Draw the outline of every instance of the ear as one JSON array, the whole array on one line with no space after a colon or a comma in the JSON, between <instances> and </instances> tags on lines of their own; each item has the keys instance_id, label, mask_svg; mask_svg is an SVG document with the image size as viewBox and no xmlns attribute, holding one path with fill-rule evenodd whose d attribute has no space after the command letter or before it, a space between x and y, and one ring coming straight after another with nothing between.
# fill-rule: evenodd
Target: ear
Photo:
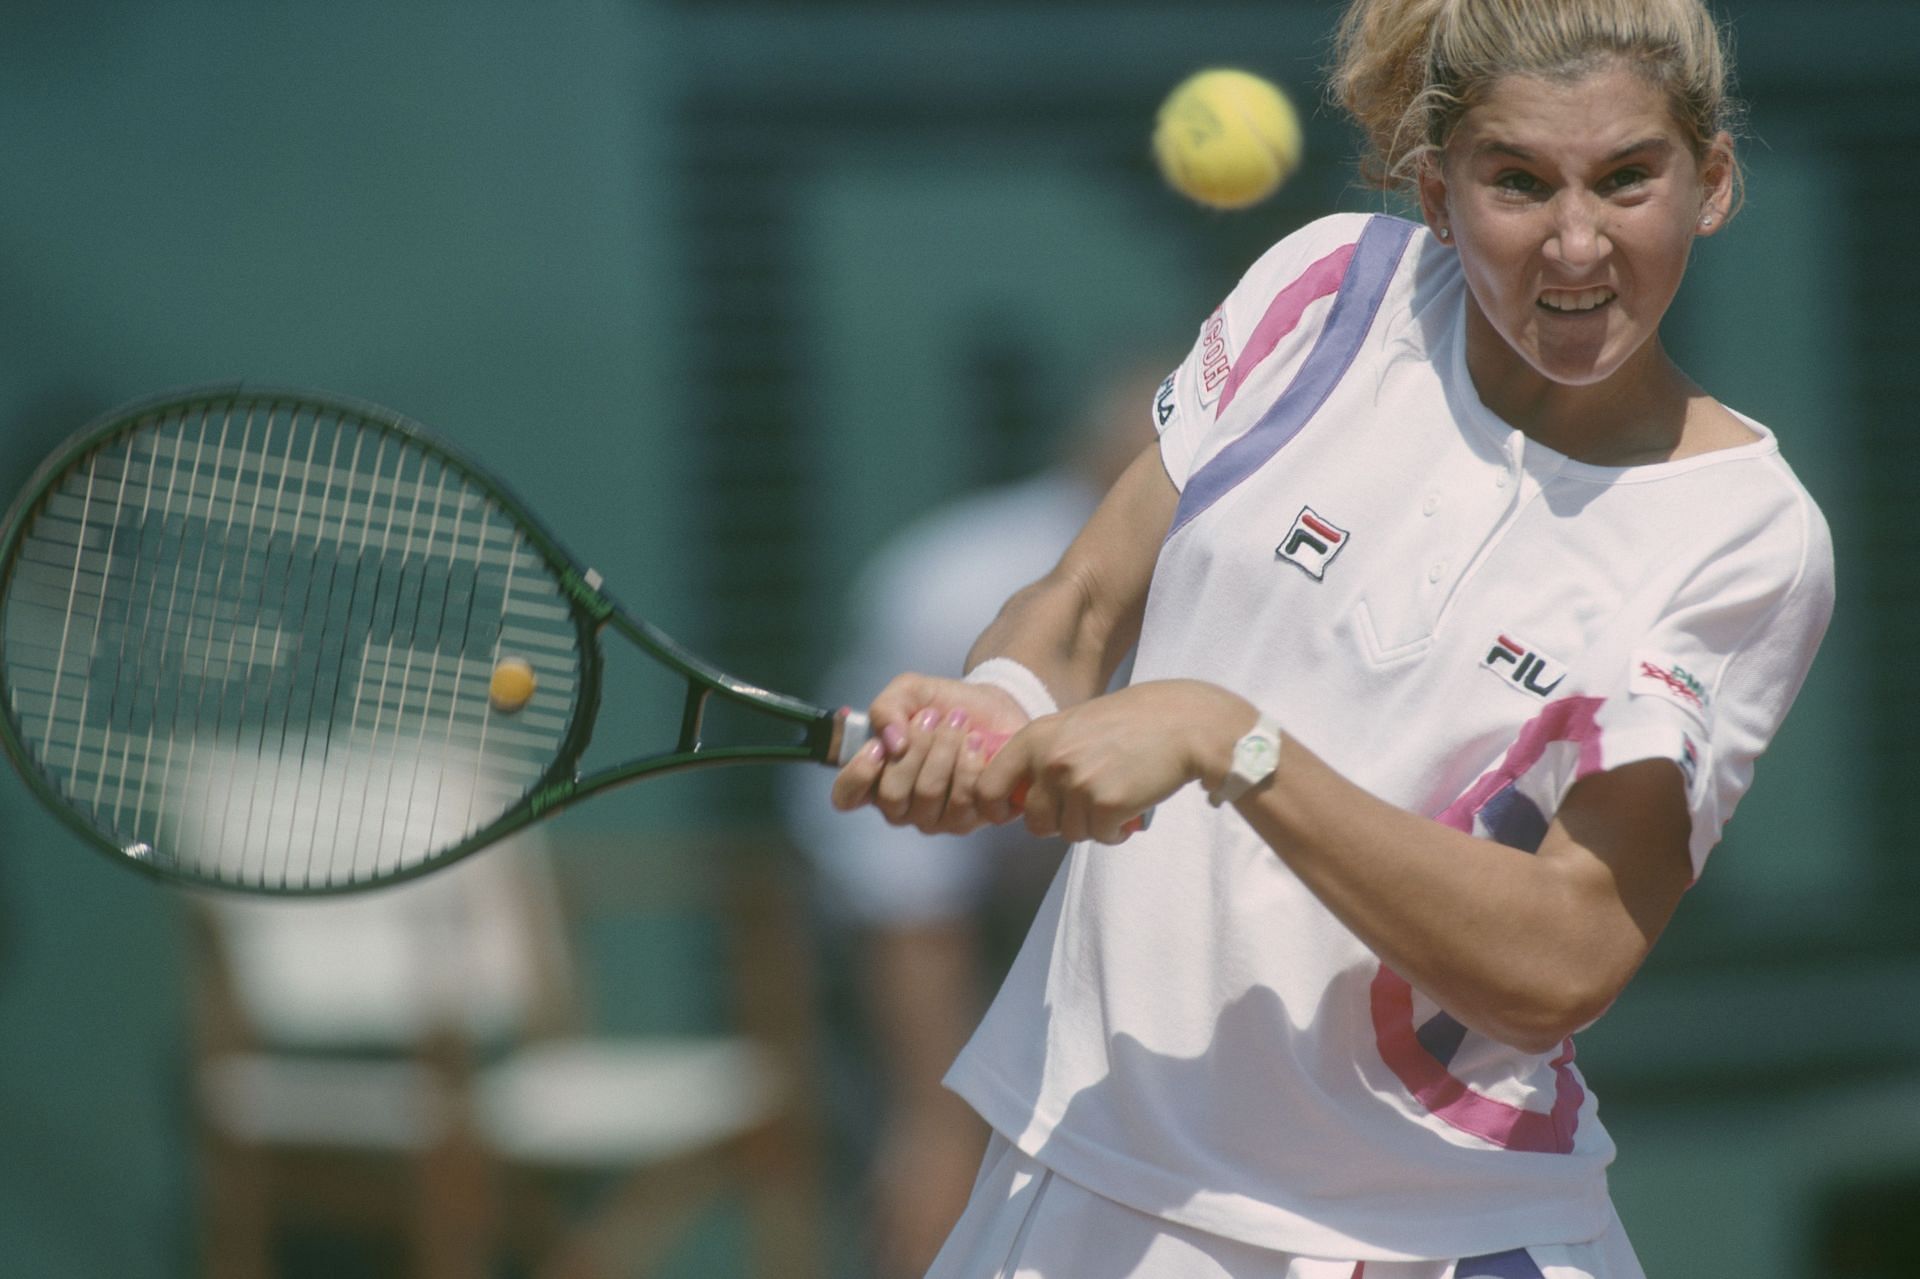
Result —
<instances>
[{"instance_id":1,"label":"ear","mask_svg":"<svg viewBox=\"0 0 1920 1279\"><path fill-rule=\"evenodd\" d=\"M1716 234L1725 224L1734 210L1737 196L1739 167L1731 135L1722 131L1712 140L1701 167L1702 184L1701 223L1695 230L1698 235Z\"/></svg>"},{"instance_id":2,"label":"ear","mask_svg":"<svg viewBox=\"0 0 1920 1279\"><path fill-rule=\"evenodd\" d=\"M1451 233L1451 223L1448 207L1446 182L1439 155L1430 153L1420 163L1416 182L1418 195L1425 224L1438 235L1444 227ZM1450 235L1440 237L1451 244Z\"/></svg>"}]
</instances>

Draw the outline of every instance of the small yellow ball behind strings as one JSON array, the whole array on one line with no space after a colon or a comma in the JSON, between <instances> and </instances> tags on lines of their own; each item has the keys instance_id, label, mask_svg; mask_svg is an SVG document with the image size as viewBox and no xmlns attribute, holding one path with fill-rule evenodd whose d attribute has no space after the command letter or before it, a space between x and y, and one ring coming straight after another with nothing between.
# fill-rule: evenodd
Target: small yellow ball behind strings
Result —
<instances>
[{"instance_id":1,"label":"small yellow ball behind strings","mask_svg":"<svg viewBox=\"0 0 1920 1279\"><path fill-rule=\"evenodd\" d=\"M525 706L534 693L537 682L531 665L523 658L508 656L498 660L491 675L489 692L491 704L495 710L508 714L516 713Z\"/></svg>"}]
</instances>

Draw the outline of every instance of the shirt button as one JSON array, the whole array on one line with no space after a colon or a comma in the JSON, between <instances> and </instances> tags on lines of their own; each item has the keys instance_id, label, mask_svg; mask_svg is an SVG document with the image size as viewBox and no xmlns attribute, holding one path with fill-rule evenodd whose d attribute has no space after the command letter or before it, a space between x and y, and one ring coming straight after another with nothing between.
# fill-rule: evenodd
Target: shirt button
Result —
<instances>
[{"instance_id":1,"label":"shirt button","mask_svg":"<svg viewBox=\"0 0 1920 1279\"><path fill-rule=\"evenodd\" d=\"M1427 580L1431 583L1437 584L1444 577L1446 567L1444 562L1434 562L1427 571Z\"/></svg>"},{"instance_id":2,"label":"shirt button","mask_svg":"<svg viewBox=\"0 0 1920 1279\"><path fill-rule=\"evenodd\" d=\"M1507 488L1510 478L1509 474L1504 468L1496 473L1495 482L1497 488L1502 489Z\"/></svg>"},{"instance_id":3,"label":"shirt button","mask_svg":"<svg viewBox=\"0 0 1920 1279\"><path fill-rule=\"evenodd\" d=\"M1424 516L1433 516L1440 507L1440 496L1436 493L1430 493L1425 497L1422 508Z\"/></svg>"}]
</instances>

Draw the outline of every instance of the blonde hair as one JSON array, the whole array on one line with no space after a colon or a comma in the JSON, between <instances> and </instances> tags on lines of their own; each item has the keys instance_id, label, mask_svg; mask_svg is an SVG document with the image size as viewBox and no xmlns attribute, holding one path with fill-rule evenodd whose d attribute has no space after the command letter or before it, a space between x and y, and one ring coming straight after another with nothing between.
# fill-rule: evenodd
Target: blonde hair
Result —
<instances>
[{"instance_id":1,"label":"blonde hair","mask_svg":"<svg viewBox=\"0 0 1920 1279\"><path fill-rule=\"evenodd\" d=\"M1367 144L1362 173L1374 185L1389 189L1411 185L1425 159L1442 149L1462 117L1501 78L1515 73L1565 81L1619 58L1665 93L1698 161L1705 161L1717 135L1736 128L1740 108L1730 95L1731 57L1724 36L1703 0L1352 0L1337 27L1330 91L1363 130Z\"/></svg>"}]
</instances>

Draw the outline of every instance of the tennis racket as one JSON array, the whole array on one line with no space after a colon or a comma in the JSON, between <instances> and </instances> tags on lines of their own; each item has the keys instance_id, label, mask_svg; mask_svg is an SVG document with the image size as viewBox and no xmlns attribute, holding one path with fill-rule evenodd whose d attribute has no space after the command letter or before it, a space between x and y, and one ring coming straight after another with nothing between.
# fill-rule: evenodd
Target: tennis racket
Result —
<instances>
[{"instance_id":1,"label":"tennis racket","mask_svg":"<svg viewBox=\"0 0 1920 1279\"><path fill-rule=\"evenodd\" d=\"M0 528L0 740L38 798L117 862L181 883L281 894L337 893L406 879L451 863L588 796L625 782L709 764L809 760L839 765L867 739L866 717L766 691L717 670L608 598L598 575L568 555L520 502L470 460L405 417L373 405L311 393L226 386L187 390L124 407L73 436L40 467ZM604 633L611 628L685 688L670 745L584 775L578 770L601 704ZM707 741L707 709L717 701L750 712L725 717L747 741Z\"/></svg>"}]
</instances>

